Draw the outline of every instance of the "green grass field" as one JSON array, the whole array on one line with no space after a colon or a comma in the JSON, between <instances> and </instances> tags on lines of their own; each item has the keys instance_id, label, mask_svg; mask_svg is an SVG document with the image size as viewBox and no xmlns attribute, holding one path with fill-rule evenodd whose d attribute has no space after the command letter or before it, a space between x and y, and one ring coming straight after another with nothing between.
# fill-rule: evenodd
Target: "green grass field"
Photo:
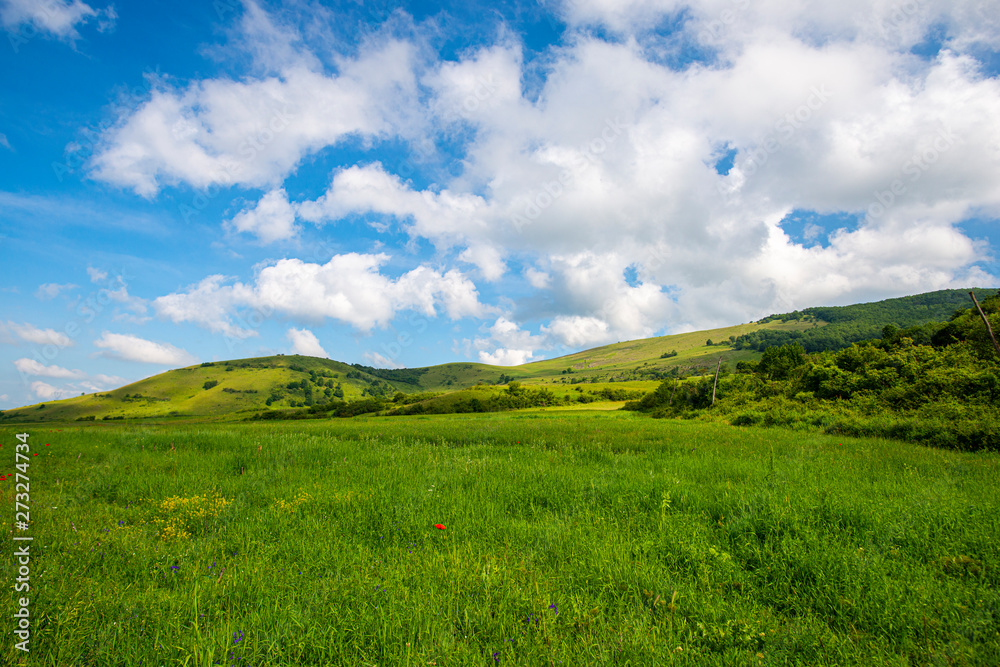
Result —
<instances>
[{"instance_id":1,"label":"green grass field","mask_svg":"<svg viewBox=\"0 0 1000 667\"><path fill-rule=\"evenodd\" d=\"M1000 499L997 454L938 450L900 443L647 418L618 412L546 410L542 412L234 424L46 424L1 430L0 473L14 472L16 432L30 433L31 560L29 593L14 593L17 561L5 559L6 610L28 594L32 626L27 664L56 666L179 665L776 665L781 664L1000 665ZM0 481L7 524L15 522L14 482ZM9 614L2 662L20 665Z\"/></svg>"}]
</instances>

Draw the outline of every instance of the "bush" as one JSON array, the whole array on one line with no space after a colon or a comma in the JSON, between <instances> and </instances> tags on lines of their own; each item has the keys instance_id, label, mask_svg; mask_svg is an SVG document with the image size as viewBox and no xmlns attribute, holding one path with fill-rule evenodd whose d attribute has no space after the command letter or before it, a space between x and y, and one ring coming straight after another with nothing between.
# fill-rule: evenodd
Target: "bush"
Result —
<instances>
[{"instance_id":1,"label":"bush","mask_svg":"<svg viewBox=\"0 0 1000 667\"><path fill-rule=\"evenodd\" d=\"M210 381L206 381L203 385L203 389L208 390L218 385L218 381L214 380L208 380Z\"/></svg>"}]
</instances>

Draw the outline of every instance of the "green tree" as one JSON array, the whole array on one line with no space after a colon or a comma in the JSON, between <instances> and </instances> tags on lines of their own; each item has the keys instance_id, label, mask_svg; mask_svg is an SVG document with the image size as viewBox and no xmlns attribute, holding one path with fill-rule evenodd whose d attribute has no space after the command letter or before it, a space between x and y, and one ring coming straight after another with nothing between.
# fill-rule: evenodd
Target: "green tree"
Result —
<instances>
[{"instance_id":1,"label":"green tree","mask_svg":"<svg viewBox=\"0 0 1000 667\"><path fill-rule=\"evenodd\" d=\"M788 378L794 370L806 364L805 349L798 342L766 349L757 367L757 372L773 380L783 380Z\"/></svg>"}]
</instances>

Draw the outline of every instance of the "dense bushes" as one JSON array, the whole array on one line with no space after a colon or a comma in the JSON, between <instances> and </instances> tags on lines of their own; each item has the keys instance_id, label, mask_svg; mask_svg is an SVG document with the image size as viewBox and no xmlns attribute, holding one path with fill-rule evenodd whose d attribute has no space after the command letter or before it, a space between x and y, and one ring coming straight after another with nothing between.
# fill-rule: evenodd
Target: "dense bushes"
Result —
<instances>
[{"instance_id":1,"label":"dense bushes","mask_svg":"<svg viewBox=\"0 0 1000 667\"><path fill-rule=\"evenodd\" d=\"M887 437L964 450L1000 449L1000 413L996 407L1000 394L997 355L976 309L957 311L949 322L900 330L893 326L883 326L881 338L852 344L844 350L810 354L797 342L766 350L759 364L739 364L736 375L720 378L716 405L709 411L712 378L694 379L682 382L668 380L640 400L626 404L626 408L663 416L722 418L733 424L816 428L843 435ZM982 304L994 331L1000 331L1000 297L987 298Z\"/></svg>"},{"instance_id":2,"label":"dense bushes","mask_svg":"<svg viewBox=\"0 0 1000 667\"><path fill-rule=\"evenodd\" d=\"M840 350L848 347L853 343L878 337L888 323L894 323L894 328L902 327L902 334L920 344L927 344L946 325L941 322L953 315L957 309L964 308L969 301L968 292L964 290L942 290L937 292L870 303L838 307L817 307L764 318L761 322L780 321L827 322L826 326L818 326L801 331L763 329L736 337L731 344L736 349L751 349L763 352L767 349L797 342L809 353ZM983 299L989 297L989 291L976 289L977 297Z\"/></svg>"},{"instance_id":3,"label":"dense bushes","mask_svg":"<svg viewBox=\"0 0 1000 667\"><path fill-rule=\"evenodd\" d=\"M431 401L404 406L388 414L397 415L459 413L482 412L494 412L535 407L546 407L556 404L557 400L552 391L544 388L533 389L526 387L515 381L510 381L504 390L498 391L484 386L470 390L478 395L463 397L453 400L446 398L439 401Z\"/></svg>"}]
</instances>

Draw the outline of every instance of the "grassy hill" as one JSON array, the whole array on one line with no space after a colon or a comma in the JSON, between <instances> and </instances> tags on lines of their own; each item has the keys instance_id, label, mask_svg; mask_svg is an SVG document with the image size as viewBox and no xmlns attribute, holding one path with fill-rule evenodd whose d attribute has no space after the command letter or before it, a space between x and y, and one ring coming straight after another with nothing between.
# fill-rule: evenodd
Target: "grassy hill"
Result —
<instances>
[{"instance_id":1,"label":"grassy hill","mask_svg":"<svg viewBox=\"0 0 1000 667\"><path fill-rule=\"evenodd\" d=\"M947 290L869 304L834 308L813 308L728 327L615 343L556 358L512 367L501 367L467 361L413 369L381 369L312 357L289 355L206 363L170 371L109 391L23 407L3 412L1 419L16 422L131 419L176 417L243 418L268 408L294 408L340 400L351 402L368 396L391 397L396 393L455 392L476 386L502 384L514 379L530 386L545 385L562 401L598 394L603 387L614 386L648 390L658 380L670 374L697 375L711 372L719 360L729 364L760 358L760 345L744 344L749 341L817 340L821 332L879 332L884 324L915 325L941 320L969 303L967 291ZM464 395L433 398L435 407L467 399ZM587 383L587 392L573 394L580 383ZM976 290L984 297L988 290Z\"/></svg>"},{"instance_id":2,"label":"grassy hill","mask_svg":"<svg viewBox=\"0 0 1000 667\"><path fill-rule=\"evenodd\" d=\"M106 420L158 417L239 415L253 413L269 407L297 407L307 403L310 393L315 401L331 400L340 391L344 400L351 401L372 393L392 395L399 384L369 374L347 364L327 359L296 355L277 356L221 362L210 362L170 371L109 391L39 404L5 412L3 417L20 421L75 420L91 418Z\"/></svg>"}]
</instances>

